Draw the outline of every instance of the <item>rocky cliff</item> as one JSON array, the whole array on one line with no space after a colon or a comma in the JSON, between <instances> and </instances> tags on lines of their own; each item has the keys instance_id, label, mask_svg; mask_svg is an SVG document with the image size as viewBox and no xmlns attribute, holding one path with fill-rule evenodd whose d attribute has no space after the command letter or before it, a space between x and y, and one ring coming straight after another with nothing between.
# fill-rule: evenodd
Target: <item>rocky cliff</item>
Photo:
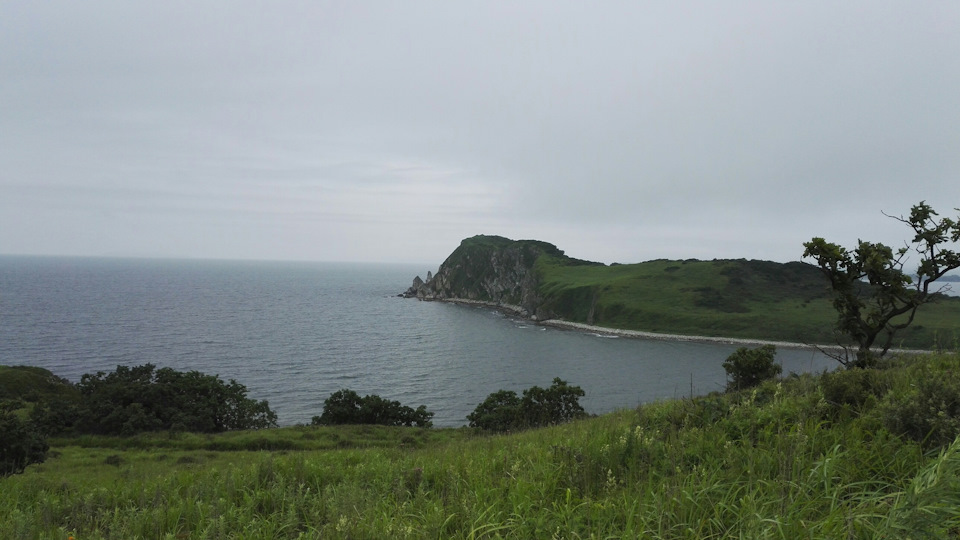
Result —
<instances>
[{"instance_id":1,"label":"rocky cliff","mask_svg":"<svg viewBox=\"0 0 960 540\"><path fill-rule=\"evenodd\" d=\"M424 300L464 300L486 302L517 311L523 315L535 318L545 318L540 309L541 299L538 292L540 277L536 267L537 260L543 256L559 259L567 259L562 250L549 243L531 240L516 241L501 237L480 235L463 240L458 248L443 262L435 275L427 274L426 281L416 276L412 285L402 296Z\"/></svg>"}]
</instances>

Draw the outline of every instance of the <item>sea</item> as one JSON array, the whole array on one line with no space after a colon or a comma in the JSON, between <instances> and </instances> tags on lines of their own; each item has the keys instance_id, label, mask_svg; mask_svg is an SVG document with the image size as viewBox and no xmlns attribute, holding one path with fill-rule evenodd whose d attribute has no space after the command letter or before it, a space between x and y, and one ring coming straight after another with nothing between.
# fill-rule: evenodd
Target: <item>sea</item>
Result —
<instances>
[{"instance_id":1,"label":"sea","mask_svg":"<svg viewBox=\"0 0 960 540\"><path fill-rule=\"evenodd\" d=\"M489 308L399 298L415 277L432 269L425 265L0 256L0 364L40 366L75 383L85 374L148 363L180 370L196 370L246 385L250 399L267 400L283 425L306 423L322 413L324 399L344 387L363 395L374 394L414 407L426 405L437 427L464 426L467 415L492 392L549 386L556 376L586 391L581 403L588 413L601 414L658 400L700 395L725 388L723 361L738 345L622 338L542 326ZM780 348L776 357L785 374L831 370L837 363L815 350Z\"/></svg>"}]
</instances>

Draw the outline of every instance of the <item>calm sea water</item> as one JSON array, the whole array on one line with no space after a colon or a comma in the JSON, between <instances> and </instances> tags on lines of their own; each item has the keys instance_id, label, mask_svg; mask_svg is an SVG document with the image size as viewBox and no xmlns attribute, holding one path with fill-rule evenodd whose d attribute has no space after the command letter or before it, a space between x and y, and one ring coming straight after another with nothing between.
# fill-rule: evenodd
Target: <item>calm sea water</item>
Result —
<instances>
[{"instance_id":1,"label":"calm sea water","mask_svg":"<svg viewBox=\"0 0 960 540\"><path fill-rule=\"evenodd\" d=\"M397 298L417 274L436 269L405 265L26 257L0 256L0 364L41 366L74 382L84 373L146 363L183 370L197 370L246 384L251 398L268 400L283 425L306 423L321 412L324 399L341 387L396 400L410 406L427 405L437 426L465 425L465 416L492 391L549 385L555 376L582 387L587 395L580 401L590 413L602 413L660 399L722 390L726 379L721 363L737 346L602 337L586 333L546 328L502 315L491 309ZM834 368L832 361L813 351L779 349L777 358L786 373Z\"/></svg>"}]
</instances>

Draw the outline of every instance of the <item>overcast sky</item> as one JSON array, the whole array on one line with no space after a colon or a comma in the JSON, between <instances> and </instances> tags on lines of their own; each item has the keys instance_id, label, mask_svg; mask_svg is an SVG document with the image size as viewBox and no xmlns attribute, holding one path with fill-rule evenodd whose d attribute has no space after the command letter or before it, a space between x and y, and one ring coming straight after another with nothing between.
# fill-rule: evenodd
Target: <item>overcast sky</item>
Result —
<instances>
[{"instance_id":1,"label":"overcast sky","mask_svg":"<svg viewBox=\"0 0 960 540\"><path fill-rule=\"evenodd\" d=\"M467 236L490 234L550 241L572 256L609 263L667 258L800 260L803 242L817 235L849 246L859 238L900 246L908 237L905 226L881 214L906 214L921 199L948 216L960 205L960 2L807 1L803 2L491 2L15 1L0 0L0 253L401 262L418 262L434 268Z\"/></svg>"}]
</instances>

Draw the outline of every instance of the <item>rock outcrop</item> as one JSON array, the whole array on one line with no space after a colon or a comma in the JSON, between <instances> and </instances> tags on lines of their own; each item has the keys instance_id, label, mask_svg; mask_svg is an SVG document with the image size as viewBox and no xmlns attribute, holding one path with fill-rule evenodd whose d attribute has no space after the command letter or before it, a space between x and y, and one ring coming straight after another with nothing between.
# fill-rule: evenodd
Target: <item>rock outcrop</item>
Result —
<instances>
[{"instance_id":1,"label":"rock outcrop","mask_svg":"<svg viewBox=\"0 0 960 540\"><path fill-rule=\"evenodd\" d=\"M484 302L503 307L535 319L547 318L550 314L540 313L541 299L538 292L540 282L536 262L542 256L566 258L562 251L555 246L545 242L529 240L516 241L497 236L485 236L481 235L463 240L460 245L442 264L435 275L427 274L426 282L417 276L408 290L401 294L405 297L424 300L471 301Z\"/></svg>"}]
</instances>

